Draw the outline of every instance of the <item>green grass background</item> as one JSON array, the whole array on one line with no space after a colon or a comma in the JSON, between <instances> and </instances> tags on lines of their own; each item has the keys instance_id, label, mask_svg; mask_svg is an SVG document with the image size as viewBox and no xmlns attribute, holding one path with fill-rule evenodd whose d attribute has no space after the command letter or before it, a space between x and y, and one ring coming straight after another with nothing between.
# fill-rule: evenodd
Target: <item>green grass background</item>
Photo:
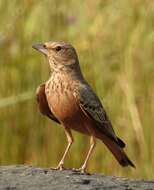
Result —
<instances>
[{"instance_id":1,"label":"green grass background","mask_svg":"<svg viewBox=\"0 0 154 190\"><path fill-rule=\"evenodd\" d=\"M94 153L89 163L88 171L93 172L99 172L108 175L115 175L136 178L143 178L150 179L154 177L154 83L154 0L148 0L80 0L76 1L66 0L0 0L0 112L0 165L17 164L27 164L44 167L56 166L61 157L66 145L66 139L63 129L40 114L37 107L35 97L35 90L39 84L48 79L49 75L49 67L45 58L31 48L33 43L49 41L50 40L61 40L69 42L74 45L78 52L81 66L84 75L100 97L117 133L127 144L126 150L129 156L136 165L136 169L126 168L122 168L115 160L111 154L101 142L98 142ZM74 132L75 142L67 158L65 166L70 167L78 167L82 164L89 146L89 138Z\"/></svg>"}]
</instances>

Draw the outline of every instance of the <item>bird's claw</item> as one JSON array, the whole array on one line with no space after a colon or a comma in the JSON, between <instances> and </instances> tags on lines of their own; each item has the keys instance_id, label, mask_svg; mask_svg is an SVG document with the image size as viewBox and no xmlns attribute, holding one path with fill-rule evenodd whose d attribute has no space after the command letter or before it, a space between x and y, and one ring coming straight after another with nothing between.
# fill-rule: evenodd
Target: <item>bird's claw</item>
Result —
<instances>
[{"instance_id":1,"label":"bird's claw","mask_svg":"<svg viewBox=\"0 0 154 190\"><path fill-rule=\"evenodd\" d=\"M83 174L87 174L86 169L81 167L82 168L75 169L77 168L73 168L73 171L79 172Z\"/></svg>"},{"instance_id":2,"label":"bird's claw","mask_svg":"<svg viewBox=\"0 0 154 190\"><path fill-rule=\"evenodd\" d=\"M67 169L65 168L64 168L63 164L59 164L57 167L53 168L50 169L56 170L60 170L61 171Z\"/></svg>"}]
</instances>

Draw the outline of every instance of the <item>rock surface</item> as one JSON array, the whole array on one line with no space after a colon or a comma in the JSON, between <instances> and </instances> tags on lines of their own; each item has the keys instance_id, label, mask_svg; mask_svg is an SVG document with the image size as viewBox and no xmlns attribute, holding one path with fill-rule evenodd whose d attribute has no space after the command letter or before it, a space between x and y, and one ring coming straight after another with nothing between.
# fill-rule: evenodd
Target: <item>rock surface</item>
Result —
<instances>
[{"instance_id":1,"label":"rock surface","mask_svg":"<svg viewBox=\"0 0 154 190\"><path fill-rule=\"evenodd\" d=\"M49 169L37 168L28 166L24 166L23 165L19 166L1 166L0 169L0 190L62 190L99 190L150 190L154 190L154 181L136 180L132 180L124 178L114 177L110 176L106 176L95 174L92 175L82 174L81 173L69 170L61 171L57 171Z\"/></svg>"}]
</instances>

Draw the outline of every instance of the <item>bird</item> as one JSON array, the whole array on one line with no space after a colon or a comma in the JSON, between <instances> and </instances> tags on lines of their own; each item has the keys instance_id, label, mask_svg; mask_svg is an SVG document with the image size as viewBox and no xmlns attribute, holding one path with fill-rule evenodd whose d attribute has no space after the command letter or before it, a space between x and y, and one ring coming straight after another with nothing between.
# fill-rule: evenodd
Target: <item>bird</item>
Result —
<instances>
[{"instance_id":1,"label":"bird","mask_svg":"<svg viewBox=\"0 0 154 190\"><path fill-rule=\"evenodd\" d=\"M90 137L90 145L89 150L83 163L81 167L75 170L82 172L82 173L86 172L88 163L91 155L96 145L96 140L98 139L102 141L107 147L111 152L121 166L130 166L135 168L135 166L131 160L128 157L124 150L125 144L116 134L112 126L112 124L100 100L92 88L88 83L84 77L81 70L77 53L74 47L70 44L66 42L60 41L48 41L50 42L38 43L31 46L38 51L44 54L48 61L51 73L49 79L44 83L38 86L36 93L37 100L39 109L41 113L62 126L65 132L67 139L67 146L61 159L58 165L55 169L60 170L65 169L64 164L67 155L74 141L72 130L74 130Z\"/></svg>"}]
</instances>

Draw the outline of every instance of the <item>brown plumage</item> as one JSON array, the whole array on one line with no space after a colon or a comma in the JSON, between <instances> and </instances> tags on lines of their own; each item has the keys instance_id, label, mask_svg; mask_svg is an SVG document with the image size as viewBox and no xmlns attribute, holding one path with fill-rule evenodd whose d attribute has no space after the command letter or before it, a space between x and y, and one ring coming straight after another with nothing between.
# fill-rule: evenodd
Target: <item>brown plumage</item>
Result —
<instances>
[{"instance_id":1,"label":"brown plumage","mask_svg":"<svg viewBox=\"0 0 154 190\"><path fill-rule=\"evenodd\" d=\"M46 100L45 88L45 84L42 84L37 88L36 93L36 98L38 103L39 109L42 114L47 116L52 120L53 120L58 123L60 124L60 123L56 117L54 116L50 110L49 106L48 105L47 98Z\"/></svg>"},{"instance_id":2,"label":"brown plumage","mask_svg":"<svg viewBox=\"0 0 154 190\"><path fill-rule=\"evenodd\" d=\"M84 163L80 169L83 173L86 170L87 164L90 156L95 146L96 142L96 138L100 139L109 149L115 157L119 163L123 166L129 166L135 167L133 163L129 159L124 151L125 143L121 139L117 137L114 131L111 123L99 99L87 82L85 80L81 72L79 64L78 57L75 50L71 45L64 42L47 42L43 44L37 44L32 47L36 49L46 55L49 62L50 67L53 72L49 79L46 83L39 86L37 90L37 99L40 111L40 112L63 126L68 140L68 144L64 154L61 160L58 165L57 169L63 169L64 161L67 154L73 142L73 137L71 131L71 129L75 130L81 133L91 136L91 145L88 153Z\"/></svg>"}]
</instances>

